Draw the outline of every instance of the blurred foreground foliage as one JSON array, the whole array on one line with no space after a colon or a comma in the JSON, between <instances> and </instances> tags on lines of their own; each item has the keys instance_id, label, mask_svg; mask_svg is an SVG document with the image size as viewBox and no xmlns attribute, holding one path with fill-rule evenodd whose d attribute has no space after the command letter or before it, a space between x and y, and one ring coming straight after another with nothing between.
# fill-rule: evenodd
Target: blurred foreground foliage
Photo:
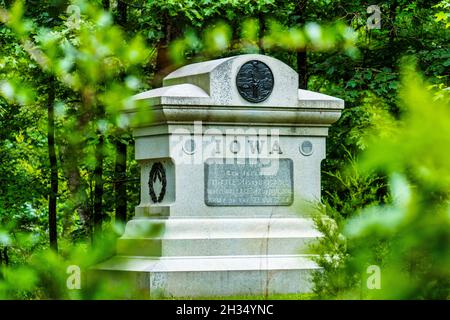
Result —
<instances>
[{"instance_id":1,"label":"blurred foreground foliage","mask_svg":"<svg viewBox=\"0 0 450 320\"><path fill-rule=\"evenodd\" d=\"M401 111L400 119L394 122L389 133L381 135L377 130L371 130L367 148L353 164L342 180L350 185L352 180L364 177L359 181L368 188L361 194L357 192L338 210L329 203L325 207L325 215L318 215L315 221L325 236L320 242L318 248L321 254L317 261L325 270L315 275L316 291L322 298L361 299L450 299L450 161L450 95L448 91L437 91L421 78L410 61L404 68L400 92L399 107ZM376 174L388 175L389 196L381 201L376 200L376 194L383 185L367 181L367 177L372 177ZM350 208L348 219L343 219L341 214L352 205L358 209ZM372 265L379 270L379 279L374 281L374 273ZM371 205L355 204L366 199Z\"/></svg>"},{"instance_id":2,"label":"blurred foreground foliage","mask_svg":"<svg viewBox=\"0 0 450 320\"><path fill-rule=\"evenodd\" d=\"M0 265L0 299L118 299L129 296L129 293L133 291L129 282L110 282L93 274L90 268L95 264L104 260L114 254L115 242L121 230L115 229L108 229L102 239L97 241L95 246L84 243L61 242L59 253L44 247L33 247L33 242L22 237L16 237L12 245L20 245L22 250L30 250L34 253L27 259L21 263L16 260L14 264L8 266ZM32 237L31 233L28 237Z\"/></svg>"},{"instance_id":3,"label":"blurred foreground foliage","mask_svg":"<svg viewBox=\"0 0 450 320\"><path fill-rule=\"evenodd\" d=\"M327 158L323 164L323 199L325 216L319 215L315 221L325 236L317 247L323 272L315 276L315 293L322 298L449 298L449 276L449 143L448 69L450 58L448 47L448 1L392 0L381 3L382 28L371 30L366 27L367 5L366 1L283 1L269 0L247 1L224 0L116 1L0 1L0 174L0 299L75 299L120 298L128 289L96 280L89 289L85 286L88 267L113 255L115 242L139 200L138 166L134 160L132 135L127 128L128 120L117 111L137 103L130 98L133 94L159 85L163 76L183 64L244 53L265 53L286 62L300 74L302 87L345 99L346 107L339 122L332 126L327 144ZM57 159L57 215L58 253L48 250L50 185L54 180L48 154L49 109L54 111L55 144ZM81 267L82 290L67 290L68 265ZM367 290L367 266L378 265L381 271L381 289ZM402 78L399 66L404 55L415 56L415 63L404 63ZM136 120L151 118L151 111L143 108ZM413 69L414 64L427 77L427 83Z\"/></svg>"}]
</instances>

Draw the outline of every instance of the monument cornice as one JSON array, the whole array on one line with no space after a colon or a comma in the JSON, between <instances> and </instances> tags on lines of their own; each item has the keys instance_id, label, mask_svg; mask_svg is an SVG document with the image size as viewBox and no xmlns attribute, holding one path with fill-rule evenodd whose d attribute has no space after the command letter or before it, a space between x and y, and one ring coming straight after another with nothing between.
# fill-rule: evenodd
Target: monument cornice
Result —
<instances>
[{"instance_id":1,"label":"monument cornice","mask_svg":"<svg viewBox=\"0 0 450 320\"><path fill-rule=\"evenodd\" d=\"M266 107L258 108L252 107L232 106L228 107L222 106L207 106L193 105L189 106L169 105L157 105L152 107L152 116L150 122L140 122L136 127L146 126L150 124L181 123L200 121L206 124L211 123L231 124L235 123L244 124L264 124L269 125L274 124L281 125L283 124L288 125L329 126L333 123L338 120L341 114L341 110L336 108L280 107ZM132 117L136 110L128 110L127 114Z\"/></svg>"},{"instance_id":2,"label":"monument cornice","mask_svg":"<svg viewBox=\"0 0 450 320\"><path fill-rule=\"evenodd\" d=\"M205 123L274 124L278 125L309 126L322 126L327 127L338 120L344 107L344 100L320 93L297 89L298 75L294 70L284 63L271 57L257 54L247 54L187 65L171 73L164 78L163 87L149 90L136 95L132 98L140 103L124 109L123 113L130 117L143 111L153 112L151 121L131 121L134 127L138 127L168 123L201 121ZM263 99L259 99L258 94L267 94Z\"/></svg>"}]
</instances>

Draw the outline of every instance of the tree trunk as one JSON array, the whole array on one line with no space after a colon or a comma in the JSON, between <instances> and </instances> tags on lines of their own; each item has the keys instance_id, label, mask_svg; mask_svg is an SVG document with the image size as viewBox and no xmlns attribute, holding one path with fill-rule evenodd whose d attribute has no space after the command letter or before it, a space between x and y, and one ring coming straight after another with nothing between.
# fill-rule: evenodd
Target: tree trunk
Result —
<instances>
[{"instance_id":1,"label":"tree trunk","mask_svg":"<svg viewBox=\"0 0 450 320\"><path fill-rule=\"evenodd\" d=\"M118 24L125 28L127 23L127 6L126 2L119 0L118 1L117 5L118 15Z\"/></svg>"},{"instance_id":2,"label":"tree trunk","mask_svg":"<svg viewBox=\"0 0 450 320\"><path fill-rule=\"evenodd\" d=\"M7 267L9 264L8 248L6 245L3 250L4 262L4 263Z\"/></svg>"},{"instance_id":3,"label":"tree trunk","mask_svg":"<svg viewBox=\"0 0 450 320\"><path fill-rule=\"evenodd\" d=\"M66 164L66 160L61 159L67 181L68 188L74 205L74 209L77 213L79 217L86 236L90 236L91 230L91 211L88 202L88 196L86 192L86 185L83 181L81 177L80 171L75 160L69 160ZM71 145L62 148L64 151L65 157L70 159L71 157L75 158L76 150L77 150L76 145ZM83 146L78 146L81 148Z\"/></svg>"},{"instance_id":4,"label":"tree trunk","mask_svg":"<svg viewBox=\"0 0 450 320\"><path fill-rule=\"evenodd\" d=\"M116 136L117 138L115 145L116 153L114 173L115 210L116 221L117 221L123 224L126 223L127 213L127 200L126 175L127 151L127 145L119 140L122 132L118 132ZM119 0L118 3L118 10L117 23L122 26L122 28L126 29L127 21L127 3ZM124 76L121 76L123 81Z\"/></svg>"},{"instance_id":5,"label":"tree trunk","mask_svg":"<svg viewBox=\"0 0 450 320\"><path fill-rule=\"evenodd\" d=\"M396 0L392 0L392 1L389 7L389 21L391 24L391 28L389 31L389 46L392 46L394 43L396 32L395 24L397 7L398 7L398 1Z\"/></svg>"},{"instance_id":6,"label":"tree trunk","mask_svg":"<svg viewBox=\"0 0 450 320\"><path fill-rule=\"evenodd\" d=\"M165 26L165 30L163 38L158 42L157 47L157 52L155 69L154 76L152 82L152 87L161 87L163 78L170 72L173 71L173 66L170 59L168 52L168 48L173 35L173 29L171 23L171 19L169 18L167 13L164 13L163 18L163 25Z\"/></svg>"},{"instance_id":7,"label":"tree trunk","mask_svg":"<svg viewBox=\"0 0 450 320\"><path fill-rule=\"evenodd\" d=\"M110 8L110 1L108 0L102 0L102 5L104 10L108 11Z\"/></svg>"},{"instance_id":8,"label":"tree trunk","mask_svg":"<svg viewBox=\"0 0 450 320\"><path fill-rule=\"evenodd\" d=\"M95 153L95 157L96 161L94 171L94 180L95 184L94 189L94 198L93 225L94 237L99 236L101 232L101 230L103 219L103 207L102 203L104 190L103 173L104 151L104 138L103 133L99 133L98 142L96 146ZM102 107L98 107L102 109Z\"/></svg>"},{"instance_id":9,"label":"tree trunk","mask_svg":"<svg viewBox=\"0 0 450 320\"><path fill-rule=\"evenodd\" d=\"M302 51L297 51L297 72L299 76L299 89L307 89L308 76L307 69L307 52L306 48ZM296 9L294 14L298 16L298 24L304 26L306 22L306 10L307 0L301 0L297 2Z\"/></svg>"},{"instance_id":10,"label":"tree trunk","mask_svg":"<svg viewBox=\"0 0 450 320\"><path fill-rule=\"evenodd\" d=\"M121 141L117 141L116 144L115 172L115 203L116 221L117 221L123 224L127 222L127 199L126 176L127 145Z\"/></svg>"},{"instance_id":11,"label":"tree trunk","mask_svg":"<svg viewBox=\"0 0 450 320\"><path fill-rule=\"evenodd\" d=\"M55 91L55 83L53 78L50 81L47 104L48 122L47 131L48 149L48 153L50 165L50 192L48 198L48 216L49 238L50 246L54 251L58 252L57 233L57 211L56 204L57 206L58 183L58 175L57 160L55 146L55 128L54 113Z\"/></svg>"},{"instance_id":12,"label":"tree trunk","mask_svg":"<svg viewBox=\"0 0 450 320\"><path fill-rule=\"evenodd\" d=\"M305 48L305 51L298 51L297 54L297 71L299 75L299 88L302 89L307 89L308 76L307 69L307 53Z\"/></svg>"},{"instance_id":13,"label":"tree trunk","mask_svg":"<svg viewBox=\"0 0 450 320\"><path fill-rule=\"evenodd\" d=\"M78 212L84 233L89 238L92 233L92 224L93 220L92 211L92 206L90 205L87 190L87 184L81 175L80 168L80 163L85 159L85 148L86 142L85 138L87 125L95 118L93 112L93 98L95 91L87 85L80 92L81 105L76 112L76 122L73 127L69 128L71 134L66 134L67 143L60 145L60 163L67 181L67 185L71 196L72 209Z\"/></svg>"},{"instance_id":14,"label":"tree trunk","mask_svg":"<svg viewBox=\"0 0 450 320\"><path fill-rule=\"evenodd\" d=\"M265 54L265 52L263 44L263 39L265 31L265 19L263 13L260 12L258 18L259 24L258 39L259 37L258 42L259 50L260 54Z\"/></svg>"}]
</instances>

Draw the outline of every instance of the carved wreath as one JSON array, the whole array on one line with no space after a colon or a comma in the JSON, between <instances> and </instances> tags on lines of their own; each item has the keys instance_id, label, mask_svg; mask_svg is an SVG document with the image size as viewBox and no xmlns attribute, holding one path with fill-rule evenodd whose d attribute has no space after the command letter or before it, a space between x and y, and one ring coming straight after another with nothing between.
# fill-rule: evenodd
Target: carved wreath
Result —
<instances>
[{"instance_id":1,"label":"carved wreath","mask_svg":"<svg viewBox=\"0 0 450 320\"><path fill-rule=\"evenodd\" d=\"M154 203L160 203L163 199L165 195L166 191L167 182L165 170L161 162L155 162L152 166L149 176L149 193L151 198ZM154 185L154 183L158 180L160 181L162 186L158 196L155 194Z\"/></svg>"}]
</instances>

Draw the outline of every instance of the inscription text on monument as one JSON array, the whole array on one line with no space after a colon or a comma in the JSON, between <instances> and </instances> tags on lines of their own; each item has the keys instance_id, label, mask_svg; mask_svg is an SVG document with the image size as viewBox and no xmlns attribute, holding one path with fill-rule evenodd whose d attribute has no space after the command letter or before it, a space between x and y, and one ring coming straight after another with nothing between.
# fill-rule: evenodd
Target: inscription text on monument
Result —
<instances>
[{"instance_id":1,"label":"inscription text on monument","mask_svg":"<svg viewBox=\"0 0 450 320\"><path fill-rule=\"evenodd\" d=\"M210 159L205 162L205 203L210 206L284 206L291 205L293 201L293 163L291 159L236 159L234 163L228 163L222 159Z\"/></svg>"}]
</instances>

